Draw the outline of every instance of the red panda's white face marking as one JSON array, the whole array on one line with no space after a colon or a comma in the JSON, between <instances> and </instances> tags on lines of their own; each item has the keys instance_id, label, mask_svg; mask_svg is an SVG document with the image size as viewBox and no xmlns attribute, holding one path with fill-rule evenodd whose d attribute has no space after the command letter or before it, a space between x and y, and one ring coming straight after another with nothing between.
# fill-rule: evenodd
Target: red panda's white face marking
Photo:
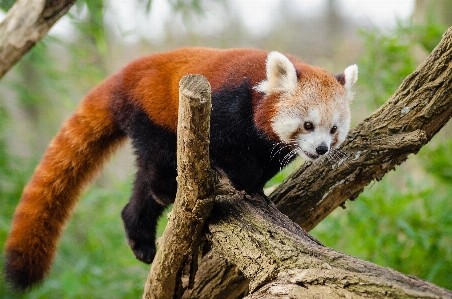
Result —
<instances>
[{"instance_id":1,"label":"red panda's white face marking","mask_svg":"<svg viewBox=\"0 0 452 299\"><path fill-rule=\"evenodd\" d=\"M281 141L292 146L300 156L309 160L313 160L329 152L331 148L337 148L344 141L350 127L350 110L349 105L353 97L352 87L357 79L357 65L350 66L337 78L322 69L308 66L302 70L298 78L294 65L283 55L277 52L273 52L268 55L267 62L267 79L257 85L254 89L268 96L276 96L276 100L272 103L271 128Z\"/></svg>"}]
</instances>

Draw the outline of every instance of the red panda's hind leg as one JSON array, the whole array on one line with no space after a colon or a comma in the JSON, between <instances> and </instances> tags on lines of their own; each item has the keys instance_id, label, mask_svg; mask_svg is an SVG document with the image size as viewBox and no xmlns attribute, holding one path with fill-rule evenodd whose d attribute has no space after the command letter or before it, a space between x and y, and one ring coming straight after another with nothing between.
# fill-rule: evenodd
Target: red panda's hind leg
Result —
<instances>
[{"instance_id":1,"label":"red panda's hind leg","mask_svg":"<svg viewBox=\"0 0 452 299\"><path fill-rule=\"evenodd\" d=\"M173 202L176 194L177 185L176 178L176 134L168 129L153 122L144 110L126 97L119 96L115 99L113 110L122 130L130 137L137 157L137 171L130 201L124 208L122 212L122 217L129 245L138 259L146 263L151 263L155 254L155 237L157 221L166 206Z\"/></svg>"},{"instance_id":2,"label":"red panda's hind leg","mask_svg":"<svg viewBox=\"0 0 452 299\"><path fill-rule=\"evenodd\" d=\"M140 203L130 202L126 205L121 213L127 237L128 243L137 259L148 264L152 263L156 253L155 241L157 221L165 207L159 204L150 198L143 198ZM137 210L137 204L141 205Z\"/></svg>"},{"instance_id":3,"label":"red panda's hind leg","mask_svg":"<svg viewBox=\"0 0 452 299\"><path fill-rule=\"evenodd\" d=\"M122 217L129 245L134 253L137 259L145 263L150 264L153 260L156 252L155 243L157 221L166 206L174 200L176 187L175 178L166 182L158 179L149 168L153 168L152 166L148 167L139 167L144 165L139 165L131 198L129 202L124 208L121 215ZM165 185L171 186L164 197L168 202L157 202L155 194ZM138 157L138 161L143 160Z\"/></svg>"},{"instance_id":4,"label":"red panda's hind leg","mask_svg":"<svg viewBox=\"0 0 452 299\"><path fill-rule=\"evenodd\" d=\"M131 197L129 202L122 211L122 217L129 245L138 259L146 263L151 263L155 254L155 237L157 221L166 206L174 202L177 188L176 175L176 135L154 124L147 115L138 109L131 109L134 113L128 115L128 126L124 128L131 139L137 158L137 171Z\"/></svg>"}]
</instances>

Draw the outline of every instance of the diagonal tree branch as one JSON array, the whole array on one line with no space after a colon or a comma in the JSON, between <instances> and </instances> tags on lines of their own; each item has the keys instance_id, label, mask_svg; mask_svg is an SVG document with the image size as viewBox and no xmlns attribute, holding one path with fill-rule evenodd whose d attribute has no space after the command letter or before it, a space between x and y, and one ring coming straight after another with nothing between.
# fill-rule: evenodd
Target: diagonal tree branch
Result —
<instances>
[{"instance_id":1,"label":"diagonal tree branch","mask_svg":"<svg viewBox=\"0 0 452 299\"><path fill-rule=\"evenodd\" d=\"M8 12L4 20L0 25L0 78L18 61L40 40L44 37L57 20L65 14L75 2L77 0L18 0Z\"/></svg>"}]
</instances>

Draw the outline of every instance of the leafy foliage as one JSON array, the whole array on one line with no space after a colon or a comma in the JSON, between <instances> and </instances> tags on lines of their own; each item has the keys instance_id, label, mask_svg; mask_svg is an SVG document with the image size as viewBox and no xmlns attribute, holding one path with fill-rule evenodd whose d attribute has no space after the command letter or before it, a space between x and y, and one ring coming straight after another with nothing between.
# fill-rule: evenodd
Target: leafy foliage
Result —
<instances>
[{"instance_id":1,"label":"leafy foliage","mask_svg":"<svg viewBox=\"0 0 452 299\"><path fill-rule=\"evenodd\" d=\"M16 1L17 0L3 0L1 1L0 2L0 10L7 11L11 8Z\"/></svg>"},{"instance_id":2,"label":"leafy foliage","mask_svg":"<svg viewBox=\"0 0 452 299\"><path fill-rule=\"evenodd\" d=\"M392 32L386 33L378 29L368 31L362 30L360 32L364 41L366 53L362 57L360 64L360 85L365 88L369 100L365 102L374 102L374 109L380 106L388 99L403 80L406 77L414 70L418 63L415 57L421 50L424 53L430 53L437 44L440 39L442 34L448 27L439 25L430 17L427 24L421 25L413 25L409 22L405 22L399 21L397 26Z\"/></svg>"},{"instance_id":3,"label":"leafy foliage","mask_svg":"<svg viewBox=\"0 0 452 299\"><path fill-rule=\"evenodd\" d=\"M437 178L447 185L452 185L452 160L450 159L450 155L452 147L452 140L445 140L444 142L440 143L434 147L429 147L423 150L424 156L427 158L422 160L422 163L428 173Z\"/></svg>"},{"instance_id":4,"label":"leafy foliage","mask_svg":"<svg viewBox=\"0 0 452 299\"><path fill-rule=\"evenodd\" d=\"M9 231L11 220L17 201L21 194L23 186L24 186L31 170L31 167L17 156L11 153L8 148L7 133L8 133L7 126L9 125L10 119L6 108L0 100L0 199L1 203L0 216L0 249L3 249L3 245ZM0 297L5 298L12 298L13 294L8 289L0 275ZM4 259L3 255L0 255L0 268L3 269Z\"/></svg>"},{"instance_id":5,"label":"leafy foliage","mask_svg":"<svg viewBox=\"0 0 452 299\"><path fill-rule=\"evenodd\" d=\"M6 238L9 231L14 211L26 183L29 179L36 164L46 145L68 113L63 111L72 111L77 104L67 95L87 92L87 88L83 88L83 82L91 81L86 84L89 88L106 76L99 66L99 61L86 61L92 58L94 53L98 53L98 42L90 48L89 35L85 34L84 47L74 47L71 40L62 41L53 36L47 36L28 53L0 83L1 92L0 97L0 198L1 202L0 217L0 251L3 252ZM89 266L82 267L83 261L71 259L73 251L67 256L59 257L55 267L67 266L64 270L56 271L58 281L51 279L40 288L22 297L25 298L68 298L67 289L71 297L79 297L81 284L86 284L87 278L94 270L84 272ZM78 252L86 252L93 248L85 245L73 236L81 236L81 230L75 230L61 248L67 246ZM0 298L17 298L19 294L14 294L0 276ZM23 135L22 139L27 141L28 149L23 144L17 152L16 145L10 145L18 131ZM103 34L93 29L88 31L94 38L90 39L95 41L103 39ZM98 210L86 214L87 219L83 219L87 225L97 216ZM0 9L8 10L15 1L1 1ZM117 233L122 235L116 242L125 243L122 227ZM98 265L85 255L81 254L79 258L88 259L89 265ZM110 274L116 273L124 278L125 272L109 270ZM91 290L87 289L84 297L89 298L95 286ZM62 64L61 56L69 56L68 62ZM0 257L0 266L3 270L4 258L3 253ZM137 286L137 294L141 294L141 281ZM100 221L107 222L108 216L100 217ZM79 63L85 59L86 66L82 68ZM117 294L120 287L130 290L123 285L118 285ZM74 82L77 82L80 89L74 88ZM116 217L120 222L119 207ZM66 285L60 285L60 277L63 281ZM73 71L62 74L69 68ZM99 13L92 18L100 18ZM73 15L73 20L77 20L77 15ZM99 244L104 240L97 238ZM69 265L61 261L70 261ZM93 27L100 22L93 22ZM80 31L88 29L84 26ZM84 48L85 52L81 52L80 48ZM67 248L66 253L71 252ZM71 290L68 284L73 286Z\"/></svg>"}]
</instances>

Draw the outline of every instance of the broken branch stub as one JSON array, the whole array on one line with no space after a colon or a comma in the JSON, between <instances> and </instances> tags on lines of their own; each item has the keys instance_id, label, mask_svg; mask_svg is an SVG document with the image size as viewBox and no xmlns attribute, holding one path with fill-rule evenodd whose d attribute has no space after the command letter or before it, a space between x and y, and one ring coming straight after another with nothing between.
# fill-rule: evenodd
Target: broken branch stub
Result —
<instances>
[{"instance_id":1,"label":"broken branch stub","mask_svg":"<svg viewBox=\"0 0 452 299\"><path fill-rule=\"evenodd\" d=\"M162 236L159 240L159 247L151 268L145 287L144 299L155 298L161 299L179 297L187 286L181 277L187 273L191 282L194 278L189 274L196 271L186 270L187 267L196 267L200 235L205 221L213 205L213 194L216 178L210 166L209 147L211 96L210 84L204 76L198 75L187 75L182 78L180 82L179 114L178 118L177 141L178 188L173 209L170 214L167 226Z\"/></svg>"}]
</instances>

